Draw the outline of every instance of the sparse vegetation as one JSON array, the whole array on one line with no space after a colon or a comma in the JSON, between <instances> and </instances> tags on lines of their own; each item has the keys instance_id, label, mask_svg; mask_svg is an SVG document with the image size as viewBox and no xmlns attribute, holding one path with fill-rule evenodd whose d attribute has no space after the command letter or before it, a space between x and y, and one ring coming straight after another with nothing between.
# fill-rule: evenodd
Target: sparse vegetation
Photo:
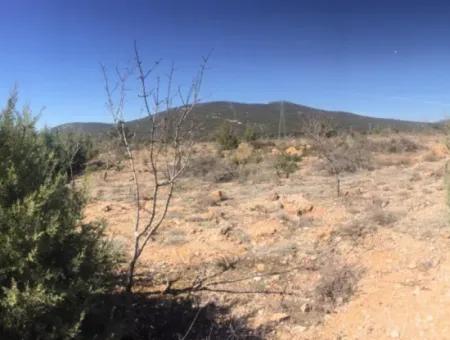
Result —
<instances>
[{"instance_id":1,"label":"sparse vegetation","mask_svg":"<svg viewBox=\"0 0 450 340\"><path fill-rule=\"evenodd\" d=\"M323 268L321 278L315 290L316 298L316 302L319 308L323 309L328 312L332 311L334 308L347 302L356 291L356 285L358 281L358 272L352 267L347 265L329 264L328 266Z\"/></svg>"},{"instance_id":2,"label":"sparse vegetation","mask_svg":"<svg viewBox=\"0 0 450 340\"><path fill-rule=\"evenodd\" d=\"M348 222L343 225L333 233L333 235L349 239L356 244L361 241L367 236L372 234L376 232L377 228L371 220L367 219L355 219Z\"/></svg>"},{"instance_id":3,"label":"sparse vegetation","mask_svg":"<svg viewBox=\"0 0 450 340\"><path fill-rule=\"evenodd\" d=\"M45 130L42 133L42 137L47 147L52 150L55 155L55 157L58 161L58 167L65 170L72 181L76 175L80 175L86 168L88 161L89 161L98 154L98 150L94 146L92 138L87 135L76 134L68 132L69 133Z\"/></svg>"},{"instance_id":4,"label":"sparse vegetation","mask_svg":"<svg viewBox=\"0 0 450 340\"><path fill-rule=\"evenodd\" d=\"M247 126L245 130L244 131L243 138L247 143L253 142L257 140L257 134L255 130L250 126Z\"/></svg>"},{"instance_id":5,"label":"sparse vegetation","mask_svg":"<svg viewBox=\"0 0 450 340\"><path fill-rule=\"evenodd\" d=\"M371 217L372 221L382 226L387 226L392 224L398 220L398 216L394 213L381 208L375 207L377 208L374 208L371 214Z\"/></svg>"},{"instance_id":6,"label":"sparse vegetation","mask_svg":"<svg viewBox=\"0 0 450 340\"><path fill-rule=\"evenodd\" d=\"M421 146L414 141L406 137L396 137L392 138L379 140L368 142L368 149L373 152L394 153L415 152L420 150Z\"/></svg>"},{"instance_id":7,"label":"sparse vegetation","mask_svg":"<svg viewBox=\"0 0 450 340\"><path fill-rule=\"evenodd\" d=\"M219 130L217 134L217 141L222 150L231 150L236 149L239 145L239 140L234 131L231 124L227 122L226 122L224 123L223 123Z\"/></svg>"},{"instance_id":8,"label":"sparse vegetation","mask_svg":"<svg viewBox=\"0 0 450 340\"><path fill-rule=\"evenodd\" d=\"M283 176L287 178L298 169L298 164L296 163L300 160L298 156L292 156L285 153L282 153L276 157L275 166L276 171L278 176Z\"/></svg>"},{"instance_id":9,"label":"sparse vegetation","mask_svg":"<svg viewBox=\"0 0 450 340\"><path fill-rule=\"evenodd\" d=\"M359 169L372 169L370 154L365 147L366 143L366 139L361 135L338 133L331 120L321 119L317 119L310 117L303 120L303 126L302 131L311 141L313 151L317 153L325 162L325 168L329 174L334 175L336 179L336 193L339 197L341 192L340 183L341 182L340 175L344 172L354 172Z\"/></svg>"}]
</instances>

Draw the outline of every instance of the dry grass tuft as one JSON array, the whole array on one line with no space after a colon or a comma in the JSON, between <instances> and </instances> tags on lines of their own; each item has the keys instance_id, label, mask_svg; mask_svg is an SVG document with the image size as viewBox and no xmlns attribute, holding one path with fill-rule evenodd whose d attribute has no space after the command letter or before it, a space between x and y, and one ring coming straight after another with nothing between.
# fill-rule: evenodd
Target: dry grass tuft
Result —
<instances>
[{"instance_id":1,"label":"dry grass tuft","mask_svg":"<svg viewBox=\"0 0 450 340\"><path fill-rule=\"evenodd\" d=\"M387 153L396 153L415 152L423 148L419 144L412 140L406 137L394 137L387 140L370 141L368 144L368 149L374 152Z\"/></svg>"},{"instance_id":2,"label":"dry grass tuft","mask_svg":"<svg viewBox=\"0 0 450 340\"><path fill-rule=\"evenodd\" d=\"M375 208L371 214L370 219L377 224L381 226L386 226L391 225L396 222L399 218L398 214L388 211L385 210L381 208Z\"/></svg>"},{"instance_id":3,"label":"dry grass tuft","mask_svg":"<svg viewBox=\"0 0 450 340\"><path fill-rule=\"evenodd\" d=\"M327 312L331 312L335 308L349 301L356 291L356 286L359 279L359 272L352 267L347 265L341 265L332 263L321 270L321 277L314 291L317 308L321 309Z\"/></svg>"}]
</instances>

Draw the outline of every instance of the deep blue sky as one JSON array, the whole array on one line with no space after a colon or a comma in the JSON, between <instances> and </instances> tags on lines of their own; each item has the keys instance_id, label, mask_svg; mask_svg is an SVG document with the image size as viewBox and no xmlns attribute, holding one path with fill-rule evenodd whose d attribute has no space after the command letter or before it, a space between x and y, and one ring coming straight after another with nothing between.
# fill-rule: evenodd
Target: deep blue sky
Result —
<instances>
[{"instance_id":1,"label":"deep blue sky","mask_svg":"<svg viewBox=\"0 0 450 340\"><path fill-rule=\"evenodd\" d=\"M127 64L133 57L133 40L138 40L143 58L149 63L161 57L168 64L174 60L177 66L178 84L187 85L189 77L194 73L202 55L214 48L202 93L203 100L228 100L248 102L266 102L283 99L320 108L345 110L374 116L418 120L439 120L450 114L450 1L344 1L272 1L240 0L216 1L125 0L0 0L0 99L3 104L13 84L18 83L22 103L29 103L35 111L46 105L40 124L54 125L69 121L112 121L104 107L105 98L99 62L110 66ZM140 114L132 97L130 101L130 119Z\"/></svg>"}]
</instances>

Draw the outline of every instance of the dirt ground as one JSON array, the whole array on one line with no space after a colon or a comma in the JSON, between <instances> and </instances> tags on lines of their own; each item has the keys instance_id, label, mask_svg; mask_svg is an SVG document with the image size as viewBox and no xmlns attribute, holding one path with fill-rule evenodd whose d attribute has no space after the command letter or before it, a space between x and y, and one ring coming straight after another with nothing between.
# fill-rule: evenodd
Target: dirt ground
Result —
<instances>
[{"instance_id":1,"label":"dirt ground","mask_svg":"<svg viewBox=\"0 0 450 340\"><path fill-rule=\"evenodd\" d=\"M341 184L342 196L336 197L335 179L321 168L321 160L311 154L298 162L299 169L288 178L278 178L271 162L274 146L261 151L262 160L240 165L238 173L228 180L220 180L213 176L213 169L192 169L180 180L166 221L143 255L138 269L150 279L139 286L142 291L161 291L165 289L180 290L199 282L205 288L197 293L205 303L211 301L230 307L233 316L242 318L265 339L450 339L450 255L450 226L446 202L445 167L448 155L440 136L408 136L423 148L416 151L391 153L379 152L373 154L374 167L342 175ZM81 179L91 198L86 210L86 219L106 219L111 236L127 250L130 245L134 218L132 177L128 167L118 170L109 170L105 180L103 170L89 173ZM139 152L138 159L140 180L142 185L143 213L150 208L150 175L145 166L145 152ZM197 145L197 156L217 157L214 145ZM292 140L276 146L280 149L298 145L299 141Z\"/></svg>"}]
</instances>

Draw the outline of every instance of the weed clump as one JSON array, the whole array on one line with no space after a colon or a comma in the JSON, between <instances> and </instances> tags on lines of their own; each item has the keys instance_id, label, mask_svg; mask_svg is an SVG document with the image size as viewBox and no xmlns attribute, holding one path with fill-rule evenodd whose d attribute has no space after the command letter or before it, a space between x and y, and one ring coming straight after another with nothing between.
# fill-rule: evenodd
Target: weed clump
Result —
<instances>
[{"instance_id":1,"label":"weed clump","mask_svg":"<svg viewBox=\"0 0 450 340\"><path fill-rule=\"evenodd\" d=\"M277 175L280 177L284 176L285 178L289 178L289 176L297 170L298 170L298 166L297 162L301 160L301 157L296 156L287 154L286 153L282 153L276 157L275 163L275 167Z\"/></svg>"},{"instance_id":2,"label":"weed clump","mask_svg":"<svg viewBox=\"0 0 450 340\"><path fill-rule=\"evenodd\" d=\"M316 304L325 311L330 311L338 306L348 302L355 293L359 275L355 269L347 265L340 266L342 265L331 264L331 265L323 269L321 278L315 289Z\"/></svg>"}]
</instances>

